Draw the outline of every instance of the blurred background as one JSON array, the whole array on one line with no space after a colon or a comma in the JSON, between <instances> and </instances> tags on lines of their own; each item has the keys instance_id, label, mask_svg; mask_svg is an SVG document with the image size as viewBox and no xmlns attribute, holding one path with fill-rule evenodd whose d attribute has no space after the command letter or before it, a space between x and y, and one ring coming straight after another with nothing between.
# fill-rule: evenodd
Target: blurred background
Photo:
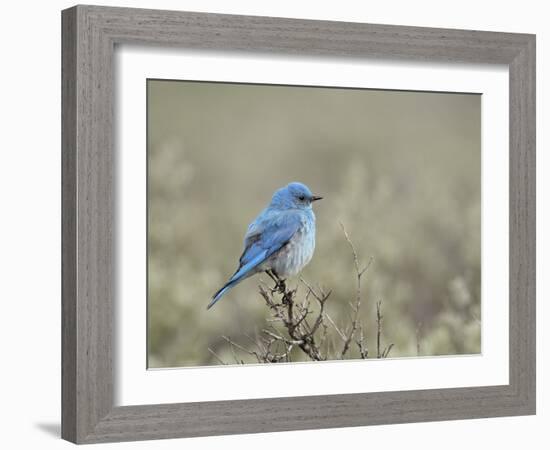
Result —
<instances>
[{"instance_id":1,"label":"blurred background","mask_svg":"<svg viewBox=\"0 0 550 450\"><path fill-rule=\"evenodd\" d=\"M209 311L205 308L212 295L236 269L246 227L269 202L274 190L292 181L301 181L325 199L313 205L317 218L317 241L315 255L301 275L309 282L333 292L326 306L332 318L343 327L350 322L349 302L354 298L356 286L353 257L339 224L343 222L363 263L374 260L363 280L362 320L369 349L376 346L376 301L383 301L383 345L394 344L390 357L472 354L481 352L480 288L481 284L481 96L472 94L457 94L148 80L148 365L152 368L219 364L209 347L226 362L235 362L224 335L249 348L249 338L262 328L270 314L258 292L259 278L269 280L264 274L244 280ZM256 362L250 355L238 354L246 362ZM348 357L359 357L355 348ZM301 360L298 351L292 360Z\"/></svg>"}]
</instances>

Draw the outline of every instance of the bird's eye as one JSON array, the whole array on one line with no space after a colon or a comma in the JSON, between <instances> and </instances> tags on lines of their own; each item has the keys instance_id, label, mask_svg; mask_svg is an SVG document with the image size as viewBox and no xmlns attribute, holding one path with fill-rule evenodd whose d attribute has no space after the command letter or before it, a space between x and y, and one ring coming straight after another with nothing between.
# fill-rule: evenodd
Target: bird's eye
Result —
<instances>
[{"instance_id":1,"label":"bird's eye","mask_svg":"<svg viewBox=\"0 0 550 450\"><path fill-rule=\"evenodd\" d=\"M304 201L305 200L305 196L303 195L301 195L298 197L300 201Z\"/></svg>"}]
</instances>

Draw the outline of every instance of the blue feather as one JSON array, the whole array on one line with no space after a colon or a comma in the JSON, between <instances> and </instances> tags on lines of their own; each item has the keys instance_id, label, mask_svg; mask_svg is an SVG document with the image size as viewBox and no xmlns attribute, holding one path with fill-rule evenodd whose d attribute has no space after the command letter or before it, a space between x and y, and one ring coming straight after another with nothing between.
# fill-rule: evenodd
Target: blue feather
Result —
<instances>
[{"instance_id":1,"label":"blue feather","mask_svg":"<svg viewBox=\"0 0 550 450\"><path fill-rule=\"evenodd\" d=\"M263 214L258 217L261 219L252 223L245 239L245 249L240 259L240 265L236 272L228 281L213 297L207 307L208 310L218 301L221 299L224 294L241 281L258 272L257 267L286 244L297 231L301 223L298 217L294 214L289 213L285 214L278 213L277 215L271 214L269 210L265 210Z\"/></svg>"},{"instance_id":2,"label":"blue feather","mask_svg":"<svg viewBox=\"0 0 550 450\"><path fill-rule=\"evenodd\" d=\"M223 287L215 294L210 302L207 307L209 310L217 301L221 299L224 294L235 285L252 274L251 270L262 262L266 259L265 252L256 256L256 258L238 269L237 271Z\"/></svg>"}]
</instances>

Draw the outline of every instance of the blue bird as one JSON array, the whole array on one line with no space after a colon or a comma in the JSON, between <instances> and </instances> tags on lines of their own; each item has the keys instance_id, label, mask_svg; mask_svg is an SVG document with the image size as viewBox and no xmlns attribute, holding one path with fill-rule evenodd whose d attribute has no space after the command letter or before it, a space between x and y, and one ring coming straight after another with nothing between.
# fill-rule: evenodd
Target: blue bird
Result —
<instances>
[{"instance_id":1,"label":"blue bird","mask_svg":"<svg viewBox=\"0 0 550 450\"><path fill-rule=\"evenodd\" d=\"M307 265L313 256L315 245L315 217L312 207L313 202L323 198L313 195L308 187L301 183L293 182L275 192L269 205L256 218L249 226L244 239L244 250L240 258L238 268L225 285L216 292L207 307L208 310L227 292L233 287L245 279L259 272L265 272L275 279L284 279L297 274Z\"/></svg>"}]
</instances>

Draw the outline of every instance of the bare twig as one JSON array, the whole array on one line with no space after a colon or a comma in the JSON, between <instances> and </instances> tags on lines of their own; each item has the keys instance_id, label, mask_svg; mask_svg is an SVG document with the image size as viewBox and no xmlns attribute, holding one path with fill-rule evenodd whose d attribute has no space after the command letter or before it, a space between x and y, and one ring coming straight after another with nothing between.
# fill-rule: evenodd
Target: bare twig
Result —
<instances>
[{"instance_id":1,"label":"bare twig","mask_svg":"<svg viewBox=\"0 0 550 450\"><path fill-rule=\"evenodd\" d=\"M381 346L382 326L383 316L381 310L382 301L378 301L376 304L376 311L377 333L377 358L386 358L393 347L393 342L387 347L381 350Z\"/></svg>"},{"instance_id":2,"label":"bare twig","mask_svg":"<svg viewBox=\"0 0 550 450\"><path fill-rule=\"evenodd\" d=\"M415 331L416 344L416 348L417 356L419 356L421 355L421 351L420 336L422 327L422 323L419 323Z\"/></svg>"},{"instance_id":3,"label":"bare twig","mask_svg":"<svg viewBox=\"0 0 550 450\"><path fill-rule=\"evenodd\" d=\"M340 223L344 236L350 247L352 252L356 274L356 294L355 303L351 307L353 312L353 316L349 330L345 338L341 356L342 360L349 348L352 340L357 330L360 310L361 302L361 277L369 268L373 260L372 256L367 265L361 269L356 250L343 224Z\"/></svg>"},{"instance_id":4,"label":"bare twig","mask_svg":"<svg viewBox=\"0 0 550 450\"><path fill-rule=\"evenodd\" d=\"M217 353L215 353L209 346L208 351L221 363L219 364L225 365L225 363Z\"/></svg>"},{"instance_id":5,"label":"bare twig","mask_svg":"<svg viewBox=\"0 0 550 450\"><path fill-rule=\"evenodd\" d=\"M244 361L239 359L236 354L235 349L236 348L250 355L255 356L256 356L259 361L259 358L257 353L253 351L249 350L235 342L228 337L226 336L222 336L223 339L230 344L230 347L234 358L238 365L239 364L244 364Z\"/></svg>"},{"instance_id":6,"label":"bare twig","mask_svg":"<svg viewBox=\"0 0 550 450\"><path fill-rule=\"evenodd\" d=\"M376 302L376 311L377 333L377 358L381 358L381 352L380 348L381 340L382 318L381 311L380 312L381 301Z\"/></svg>"},{"instance_id":7,"label":"bare twig","mask_svg":"<svg viewBox=\"0 0 550 450\"><path fill-rule=\"evenodd\" d=\"M387 358L390 352L394 345L392 342L383 352L382 354L382 358Z\"/></svg>"},{"instance_id":8,"label":"bare twig","mask_svg":"<svg viewBox=\"0 0 550 450\"><path fill-rule=\"evenodd\" d=\"M359 337L356 341L356 343L358 347L359 353L362 359L366 359L368 356L368 350L366 346L363 329L363 325L360 325L359 330L360 334Z\"/></svg>"},{"instance_id":9,"label":"bare twig","mask_svg":"<svg viewBox=\"0 0 550 450\"><path fill-rule=\"evenodd\" d=\"M326 318L336 331L342 340L346 340L346 336L345 335L335 323L331 316L327 314L325 314Z\"/></svg>"}]
</instances>

